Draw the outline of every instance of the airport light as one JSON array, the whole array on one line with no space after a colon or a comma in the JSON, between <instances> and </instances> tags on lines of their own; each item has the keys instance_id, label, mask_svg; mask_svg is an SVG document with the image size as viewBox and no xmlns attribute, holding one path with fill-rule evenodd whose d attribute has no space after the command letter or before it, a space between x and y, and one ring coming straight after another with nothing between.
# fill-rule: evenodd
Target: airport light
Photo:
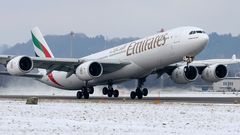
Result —
<instances>
[{"instance_id":1,"label":"airport light","mask_svg":"<svg viewBox=\"0 0 240 135\"><path fill-rule=\"evenodd\" d=\"M75 34L72 30L70 33L70 56L72 59L73 55L73 39Z\"/></svg>"}]
</instances>

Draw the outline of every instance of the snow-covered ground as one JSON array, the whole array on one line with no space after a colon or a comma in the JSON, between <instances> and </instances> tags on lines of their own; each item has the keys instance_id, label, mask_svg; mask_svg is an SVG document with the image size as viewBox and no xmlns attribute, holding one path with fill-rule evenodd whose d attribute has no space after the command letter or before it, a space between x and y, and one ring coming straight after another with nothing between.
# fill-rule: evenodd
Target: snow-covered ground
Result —
<instances>
[{"instance_id":1,"label":"snow-covered ground","mask_svg":"<svg viewBox=\"0 0 240 135\"><path fill-rule=\"evenodd\" d=\"M34 95L38 96L39 95L58 96L75 96L77 91L71 91L63 90L52 87L42 84L37 83L29 86L20 85L16 86L12 85L6 88L0 88L0 95ZM221 92L202 92L198 90L189 89L185 90L176 88L158 89L149 88L149 95L147 96L156 97L240 97L240 93L226 92L225 93ZM119 90L120 96L124 97L128 97L130 96L130 92L135 89L130 89L119 87L121 88L116 87L115 88ZM89 95L92 96L103 96L102 91L103 86L98 86L100 87L94 87L95 91L93 95Z\"/></svg>"},{"instance_id":2,"label":"snow-covered ground","mask_svg":"<svg viewBox=\"0 0 240 135\"><path fill-rule=\"evenodd\" d=\"M24 100L18 100L2 99L0 102L0 135L11 134L18 135L37 134L41 135L66 134L70 135L77 134L85 135L92 134L106 135L110 134L129 135L155 135L164 134L201 135L205 134L210 135L216 134L217 135L240 135L240 105L236 104L200 104L178 103L141 102L125 102L121 101L117 102L99 102L101 101L89 102L86 100L76 100L67 102L66 100L40 100L39 105L26 105Z\"/></svg>"}]
</instances>

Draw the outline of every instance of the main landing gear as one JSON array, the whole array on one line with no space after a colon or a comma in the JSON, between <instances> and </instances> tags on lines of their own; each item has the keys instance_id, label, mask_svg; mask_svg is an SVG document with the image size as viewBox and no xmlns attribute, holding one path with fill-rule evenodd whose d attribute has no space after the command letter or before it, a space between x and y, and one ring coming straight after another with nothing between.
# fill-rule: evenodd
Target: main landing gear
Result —
<instances>
[{"instance_id":1,"label":"main landing gear","mask_svg":"<svg viewBox=\"0 0 240 135\"><path fill-rule=\"evenodd\" d=\"M80 98L84 97L84 99L89 99L89 95L94 93L94 88L92 87L83 87L80 92L79 90L76 95L77 99L82 99Z\"/></svg>"},{"instance_id":2,"label":"main landing gear","mask_svg":"<svg viewBox=\"0 0 240 135\"><path fill-rule=\"evenodd\" d=\"M138 97L138 99L142 99L144 97L142 96L147 96L148 94L148 90L149 89L145 88L142 89L138 87L136 90L137 91L132 91L130 94L130 98L132 99L136 99L134 98Z\"/></svg>"},{"instance_id":3,"label":"main landing gear","mask_svg":"<svg viewBox=\"0 0 240 135\"><path fill-rule=\"evenodd\" d=\"M102 90L103 95L108 95L108 97L113 97L117 98L119 95L119 91L118 90L114 90L112 86L113 85L108 85L108 89L107 87L104 87Z\"/></svg>"},{"instance_id":4,"label":"main landing gear","mask_svg":"<svg viewBox=\"0 0 240 135\"><path fill-rule=\"evenodd\" d=\"M134 92L133 90L130 94L130 98L133 99L135 99L137 96L138 99L142 99L144 97L142 96L147 96L148 94L148 89L147 88L143 88L142 90L142 87L146 79L147 78L141 78L143 79L138 79L138 86Z\"/></svg>"}]
</instances>

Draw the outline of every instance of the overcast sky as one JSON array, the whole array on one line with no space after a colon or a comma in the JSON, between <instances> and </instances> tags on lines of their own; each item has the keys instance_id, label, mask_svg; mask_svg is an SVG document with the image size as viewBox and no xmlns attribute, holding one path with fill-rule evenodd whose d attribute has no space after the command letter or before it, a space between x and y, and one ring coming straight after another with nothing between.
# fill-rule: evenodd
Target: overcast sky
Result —
<instances>
[{"instance_id":1,"label":"overcast sky","mask_svg":"<svg viewBox=\"0 0 240 135\"><path fill-rule=\"evenodd\" d=\"M53 34L63 35L71 31L84 33L91 37L100 34L110 37L126 37L131 36L138 37L142 37L154 34L162 28L169 29L181 26L197 26L203 29L209 33L213 32L217 32L221 34L226 33L231 33L237 36L240 32L240 0L117 0L65 0L7 0L0 2L0 44L14 44L18 42L25 42L30 39L30 29L35 26L39 26L44 35Z\"/></svg>"}]
</instances>

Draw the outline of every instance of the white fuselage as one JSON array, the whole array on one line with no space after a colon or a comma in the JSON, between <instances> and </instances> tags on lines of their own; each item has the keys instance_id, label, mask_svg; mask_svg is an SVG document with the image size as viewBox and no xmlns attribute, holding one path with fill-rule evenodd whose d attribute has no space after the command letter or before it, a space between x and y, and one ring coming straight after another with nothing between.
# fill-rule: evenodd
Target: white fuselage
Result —
<instances>
[{"instance_id":1,"label":"white fuselage","mask_svg":"<svg viewBox=\"0 0 240 135\"><path fill-rule=\"evenodd\" d=\"M119 70L108 74L104 74L98 78L88 81L88 85L92 86L108 84L109 82L113 83L117 83L128 80L140 78L149 75L152 71L163 68L171 64L182 61L184 56L195 56L204 49L208 42L208 35L204 33L188 34L192 31L203 31L196 27L181 27L156 34L152 36L143 38L138 40L109 49L99 52L82 58L80 59L87 60L126 60L132 62ZM66 78L66 72L53 71L52 75L53 75L55 82L46 75L40 81L49 85L60 88L68 90L78 90L85 86L85 81L80 80L75 74L72 75L68 78Z\"/></svg>"}]
</instances>

